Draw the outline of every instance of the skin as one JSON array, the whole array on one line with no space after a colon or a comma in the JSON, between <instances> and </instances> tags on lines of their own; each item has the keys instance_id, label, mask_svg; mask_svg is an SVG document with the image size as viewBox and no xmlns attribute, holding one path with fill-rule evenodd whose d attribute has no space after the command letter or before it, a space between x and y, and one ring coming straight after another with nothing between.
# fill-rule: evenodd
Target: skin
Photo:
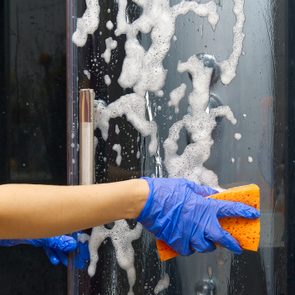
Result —
<instances>
[{"instance_id":1,"label":"skin","mask_svg":"<svg viewBox=\"0 0 295 295\"><path fill-rule=\"evenodd\" d=\"M10 184L0 185L0 239L7 239L42 238L64 234L108 223L116 220L137 218L145 205L149 192L147 181L140 179L119 182L104 184L73 186L36 185L22 184Z\"/></svg>"}]
</instances>

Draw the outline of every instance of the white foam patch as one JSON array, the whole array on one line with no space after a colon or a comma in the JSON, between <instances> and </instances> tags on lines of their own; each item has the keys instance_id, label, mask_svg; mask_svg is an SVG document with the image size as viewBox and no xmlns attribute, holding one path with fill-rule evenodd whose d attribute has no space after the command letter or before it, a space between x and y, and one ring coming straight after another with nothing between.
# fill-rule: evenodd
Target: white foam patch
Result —
<instances>
[{"instance_id":1,"label":"white foam patch","mask_svg":"<svg viewBox=\"0 0 295 295\"><path fill-rule=\"evenodd\" d=\"M132 246L132 241L139 239L141 235L142 230L142 226L138 222L134 229L130 229L128 223L124 220L116 221L114 226L112 229L108 229L103 226L93 228L89 243L90 259L90 263L88 269L88 273L91 277L95 275L97 263L99 259L98 253L98 249L102 243L106 238L110 238L114 247L118 263L121 268L126 271L130 289L129 290L128 295L134 295L133 289L136 279L136 273L134 265L134 250Z\"/></svg>"},{"instance_id":2,"label":"white foam patch","mask_svg":"<svg viewBox=\"0 0 295 295\"><path fill-rule=\"evenodd\" d=\"M235 133L234 136L234 137L238 142L242 137L243 136L239 133Z\"/></svg>"},{"instance_id":3,"label":"white foam patch","mask_svg":"<svg viewBox=\"0 0 295 295\"><path fill-rule=\"evenodd\" d=\"M182 98L184 97L185 93L187 87L186 84L182 83L179 87L175 88L170 94L170 101L168 103L169 106L174 106L175 110L175 113L178 113L179 111L179 104Z\"/></svg>"},{"instance_id":4,"label":"white foam patch","mask_svg":"<svg viewBox=\"0 0 295 295\"><path fill-rule=\"evenodd\" d=\"M111 79L109 75L105 75L104 78L105 83L108 87L111 83Z\"/></svg>"},{"instance_id":5,"label":"white foam patch","mask_svg":"<svg viewBox=\"0 0 295 295\"><path fill-rule=\"evenodd\" d=\"M164 141L165 161L165 165L170 177L184 177L193 181L219 189L218 178L214 172L204 167L204 163L208 160L210 156L211 146L213 145L212 132L216 125L216 117L226 117L233 125L237 122L233 114L228 106L221 106L210 110L208 114L206 110L208 106L209 98L209 90L212 73L212 69L206 68L200 60L195 56L191 56L187 62L179 63L178 67L178 71L183 72L188 71L192 76L193 89L189 96L190 114L185 115L183 119L173 124L169 131L169 137ZM190 135L192 142L187 146L182 154L178 156L178 141L180 132L184 127Z\"/></svg>"},{"instance_id":6,"label":"white foam patch","mask_svg":"<svg viewBox=\"0 0 295 295\"><path fill-rule=\"evenodd\" d=\"M108 22L107 20L106 26L108 30L112 30L114 27L113 23L111 23L113 22L109 20Z\"/></svg>"},{"instance_id":7,"label":"white foam patch","mask_svg":"<svg viewBox=\"0 0 295 295\"><path fill-rule=\"evenodd\" d=\"M245 20L244 7L244 0L234 0L234 6L233 11L236 17L236 22L233 28L233 32L234 36L233 41L233 50L229 58L220 64L221 68L221 79L224 84L229 84L233 80L236 75L236 71L238 64L239 59L242 53L243 44L244 36L243 29Z\"/></svg>"},{"instance_id":8,"label":"white foam patch","mask_svg":"<svg viewBox=\"0 0 295 295\"><path fill-rule=\"evenodd\" d=\"M91 74L88 70L84 70L83 72L84 74L87 78L89 81L91 78Z\"/></svg>"},{"instance_id":9,"label":"white foam patch","mask_svg":"<svg viewBox=\"0 0 295 295\"><path fill-rule=\"evenodd\" d=\"M99 0L85 0L87 8L82 17L77 19L77 27L72 37L72 40L74 44L79 47L83 47L86 43L87 42L88 34L92 34L97 30L99 23L99 19L100 9Z\"/></svg>"},{"instance_id":10,"label":"white foam patch","mask_svg":"<svg viewBox=\"0 0 295 295\"><path fill-rule=\"evenodd\" d=\"M119 1L119 9L117 17L117 26L116 35L126 34L127 38L125 46L126 57L124 61L122 71L118 82L124 88L133 88L136 93L144 97L146 91L156 92L162 89L164 85L166 77L166 71L163 66L163 61L167 54L170 48L170 43L175 33L175 26L176 18L180 15L186 14L191 11L202 17L208 17L208 20L214 27L218 20L218 15L216 12L216 5L213 0L205 4L199 4L195 2L183 2L170 8L168 0L161 0L145 1L136 1L143 9L142 15L132 24L127 23L125 15L127 1ZM137 35L139 31L143 33L151 33L151 45L147 51L142 47L137 39Z\"/></svg>"},{"instance_id":11,"label":"white foam patch","mask_svg":"<svg viewBox=\"0 0 295 295\"><path fill-rule=\"evenodd\" d=\"M111 51L117 48L117 41L112 39L112 37L110 37L105 40L106 49L104 53L103 52L102 56L107 64L108 62L109 64L111 57Z\"/></svg>"},{"instance_id":12,"label":"white foam patch","mask_svg":"<svg viewBox=\"0 0 295 295\"><path fill-rule=\"evenodd\" d=\"M162 279L160 279L156 286L154 290L154 294L156 295L168 288L170 284L170 279L168 274L166 273Z\"/></svg>"},{"instance_id":13,"label":"white foam patch","mask_svg":"<svg viewBox=\"0 0 295 295\"><path fill-rule=\"evenodd\" d=\"M118 135L120 132L120 130L117 124L115 126L115 133Z\"/></svg>"},{"instance_id":14,"label":"white foam patch","mask_svg":"<svg viewBox=\"0 0 295 295\"><path fill-rule=\"evenodd\" d=\"M121 164L122 158L121 151L122 149L120 144L114 144L112 149L117 152L116 163L119 167Z\"/></svg>"},{"instance_id":15,"label":"white foam patch","mask_svg":"<svg viewBox=\"0 0 295 295\"><path fill-rule=\"evenodd\" d=\"M101 105L97 105L95 113L95 128L99 128L101 130L103 139L107 140L108 136L109 124L109 119L119 117L125 115L128 121L145 137L150 136L151 138L149 146L149 151L151 155L155 154L157 149L157 127L155 122L150 122L145 119L145 102L144 98L134 93L123 96L119 99L105 107L106 106Z\"/></svg>"}]
</instances>

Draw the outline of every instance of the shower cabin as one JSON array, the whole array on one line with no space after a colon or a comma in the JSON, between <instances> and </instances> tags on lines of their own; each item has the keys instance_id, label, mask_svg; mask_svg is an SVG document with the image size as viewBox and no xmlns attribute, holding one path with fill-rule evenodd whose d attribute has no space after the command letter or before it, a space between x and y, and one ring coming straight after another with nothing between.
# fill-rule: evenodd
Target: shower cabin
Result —
<instances>
[{"instance_id":1,"label":"shower cabin","mask_svg":"<svg viewBox=\"0 0 295 295\"><path fill-rule=\"evenodd\" d=\"M90 277L87 270L75 269L73 256L68 271L68 295L84 295L167 294L171 295L280 294L291 294L294 283L290 277L294 266L291 235L294 230L292 226L293 189L287 185L293 174L293 135L287 130L292 130L293 114L292 83L288 83L288 77L293 77L292 69L288 68L288 47L292 51L292 39L288 44L288 11L294 4L279 0L237 1L223 0L207 1L146 1L99 1L67 0L67 71L68 184L78 184L83 177L79 168L79 151L94 147L93 163L88 163L88 169L92 170L88 182L103 183L123 180L142 176L159 177L185 177L181 172L171 168L166 142L170 136L169 129L186 116L193 116L195 106L190 95L199 89L197 84L202 82L198 77L208 70L211 74L208 86L208 99L202 107L203 116L222 110L227 106L231 115L217 116L213 127L209 131L212 144L204 145L210 154L202 164L204 171L212 171L218 178L218 186L225 188L254 182L261 188L261 237L259 252L245 252L238 257L221 248L210 254L195 254L189 257L179 257L164 263L160 262L156 251L154 238L145 231L131 243L134 254L125 258L131 260L136 273L135 281L118 262L112 239L108 236L98 249L99 259ZM147 124L154 122L157 127L156 137L157 149L150 154L152 136L147 136L128 117L132 108L110 118L108 122L107 137L99 121L105 119L100 113L122 97L127 97L138 91L144 98L144 116L142 120ZM142 80L132 84L130 80L122 78L123 68L128 79L136 78L127 75L128 70L137 71L134 57L126 45L131 39L147 54L153 50L163 49L153 56L152 65L157 68L160 54L165 77L160 89L153 88L157 81L146 87L140 84ZM94 126L88 142L81 147L82 138L79 121L79 103L85 95L96 100L93 108ZM189 145L202 142L202 137L195 140L183 125L173 140L178 145L173 158L181 157ZM150 5L156 9L163 9L163 14L148 19L152 22L151 29L139 30L131 37L131 31L148 10ZM77 28L77 20L84 15L88 20L80 33L87 36L83 45L73 42L73 35ZM156 43L155 29L170 35L165 49ZM136 229L136 221L128 220L122 230L121 235ZM165 24L167 7L174 7L174 20ZM99 16L99 25L92 31L91 18L96 12ZM131 28L120 33L120 21ZM105 231L112 231L116 224L104 225ZM231 72L232 76L227 82L226 71ZM207 133L206 124L198 125ZM186 64L190 57L194 57L194 62ZM90 228L84 236L94 234ZM203 72L194 71L201 66ZM219 21L215 23L214 17L219 16ZM139 63L141 71L147 70ZM138 74L144 80L144 76L139 70ZM236 120L229 121L232 114ZM112 47L106 40L114 42ZM131 61L127 67L127 56ZM177 15L177 9L184 10ZM222 61L229 61L228 66ZM186 11L181 5L188 7Z\"/></svg>"}]
</instances>

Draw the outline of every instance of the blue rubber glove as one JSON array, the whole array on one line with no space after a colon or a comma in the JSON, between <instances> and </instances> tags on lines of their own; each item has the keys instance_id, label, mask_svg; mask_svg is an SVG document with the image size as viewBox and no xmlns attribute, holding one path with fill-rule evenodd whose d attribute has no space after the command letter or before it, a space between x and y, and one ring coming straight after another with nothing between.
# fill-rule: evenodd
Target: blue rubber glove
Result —
<instances>
[{"instance_id":1,"label":"blue rubber glove","mask_svg":"<svg viewBox=\"0 0 295 295\"><path fill-rule=\"evenodd\" d=\"M89 260L89 253L88 249L86 250L87 245L77 242L77 238L65 235L59 236L50 238L38 239L14 240L0 240L0 246L9 247L19 245L31 245L35 247L43 247L50 261L54 265L58 265L61 261L66 267L68 264L68 254L73 251L77 251L78 256L75 260L75 268L84 268L86 265L86 261Z\"/></svg>"},{"instance_id":2,"label":"blue rubber glove","mask_svg":"<svg viewBox=\"0 0 295 295\"><path fill-rule=\"evenodd\" d=\"M238 254L242 253L242 249L234 238L220 226L218 218L225 217L233 217L258 218L261 214L254 208L238 202L220 201L204 197L217 193L217 191L205 186L201 186L185 179L161 178L142 178L147 181L150 189L148 199L143 210L137 219L144 227L155 235L158 239L163 241L181 255L191 255L194 251L203 252L207 252L215 250L215 244L218 244Z\"/></svg>"}]
</instances>

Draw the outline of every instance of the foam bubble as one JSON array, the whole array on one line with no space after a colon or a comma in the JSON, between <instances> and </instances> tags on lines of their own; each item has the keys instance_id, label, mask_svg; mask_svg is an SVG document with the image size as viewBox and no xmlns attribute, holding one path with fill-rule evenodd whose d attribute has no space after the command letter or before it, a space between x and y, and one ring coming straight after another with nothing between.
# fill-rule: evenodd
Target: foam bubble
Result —
<instances>
[{"instance_id":1,"label":"foam bubble","mask_svg":"<svg viewBox=\"0 0 295 295\"><path fill-rule=\"evenodd\" d=\"M235 133L234 136L234 137L238 142L242 137L243 136L239 133Z\"/></svg>"},{"instance_id":2,"label":"foam bubble","mask_svg":"<svg viewBox=\"0 0 295 295\"><path fill-rule=\"evenodd\" d=\"M107 64L108 62L109 64L111 57L111 51L117 48L117 41L112 39L112 37L110 37L106 39L105 42L106 47L105 51L102 55L102 56Z\"/></svg>"},{"instance_id":3,"label":"foam bubble","mask_svg":"<svg viewBox=\"0 0 295 295\"><path fill-rule=\"evenodd\" d=\"M111 23L113 22L109 20L108 22L107 20L106 26L108 30L112 30L114 27L113 23Z\"/></svg>"},{"instance_id":4,"label":"foam bubble","mask_svg":"<svg viewBox=\"0 0 295 295\"><path fill-rule=\"evenodd\" d=\"M164 276L162 279L160 279L156 286L154 290L154 294L156 295L168 288L170 284L170 279L168 274L166 272Z\"/></svg>"},{"instance_id":5,"label":"foam bubble","mask_svg":"<svg viewBox=\"0 0 295 295\"><path fill-rule=\"evenodd\" d=\"M105 75L104 78L105 83L108 87L111 83L111 79L109 75Z\"/></svg>"},{"instance_id":6,"label":"foam bubble","mask_svg":"<svg viewBox=\"0 0 295 295\"><path fill-rule=\"evenodd\" d=\"M89 81L91 78L91 74L88 70L84 70L83 72L84 74L87 78Z\"/></svg>"},{"instance_id":7,"label":"foam bubble","mask_svg":"<svg viewBox=\"0 0 295 295\"><path fill-rule=\"evenodd\" d=\"M114 247L118 263L121 268L126 271L130 289L129 290L128 295L134 295L133 291L133 287L135 283L136 279L136 273L134 265L134 250L132 246L132 242L140 238L142 230L142 226L138 222L134 229L130 229L128 223L124 220L119 220L121 221L116 221L114 226L112 229L108 229L103 226L93 228L89 243L90 259L90 263L88 269L88 273L91 277L95 275L97 263L99 259L98 253L98 249L106 238L110 238Z\"/></svg>"},{"instance_id":8,"label":"foam bubble","mask_svg":"<svg viewBox=\"0 0 295 295\"><path fill-rule=\"evenodd\" d=\"M187 87L186 84L182 83L179 87L175 88L170 94L170 101L168 103L169 106L174 106L175 108L175 113L178 113L179 111L179 104L182 98L184 97L185 93Z\"/></svg>"},{"instance_id":9,"label":"foam bubble","mask_svg":"<svg viewBox=\"0 0 295 295\"><path fill-rule=\"evenodd\" d=\"M120 130L117 124L115 126L115 133L118 135L120 132Z\"/></svg>"},{"instance_id":10,"label":"foam bubble","mask_svg":"<svg viewBox=\"0 0 295 295\"><path fill-rule=\"evenodd\" d=\"M122 159L121 152L121 145L119 144L115 144L112 149L117 152L116 163L119 167L121 164Z\"/></svg>"}]
</instances>

